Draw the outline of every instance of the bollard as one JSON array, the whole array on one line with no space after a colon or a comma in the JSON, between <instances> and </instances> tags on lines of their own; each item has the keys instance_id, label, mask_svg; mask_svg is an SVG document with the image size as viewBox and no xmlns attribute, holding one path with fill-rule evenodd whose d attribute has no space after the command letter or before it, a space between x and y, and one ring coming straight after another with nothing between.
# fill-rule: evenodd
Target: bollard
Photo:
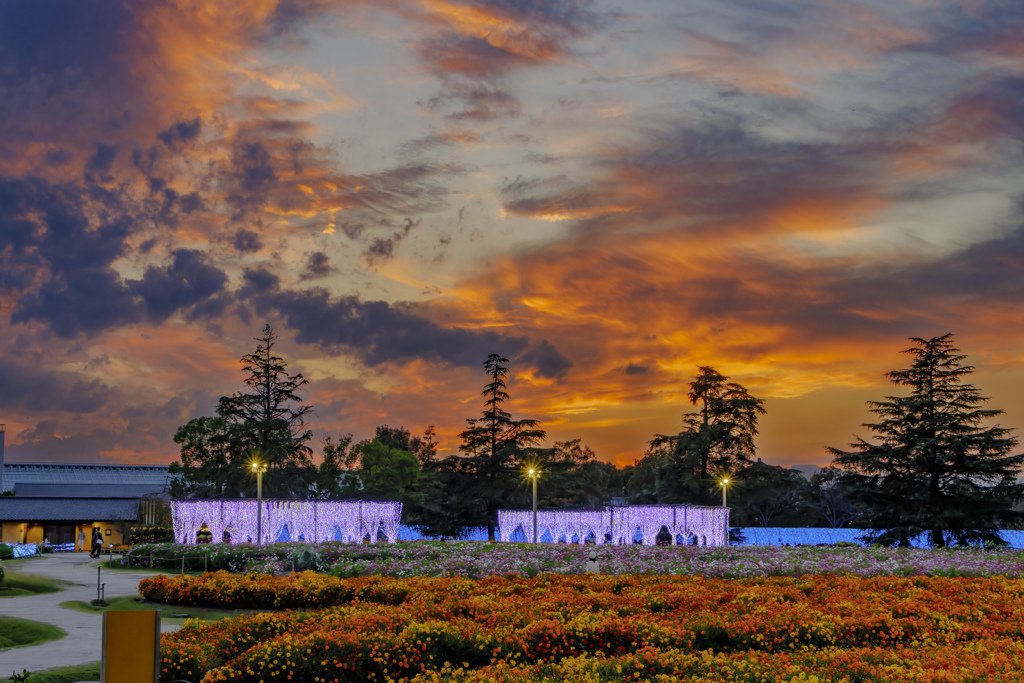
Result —
<instances>
[{"instance_id":1,"label":"bollard","mask_svg":"<svg viewBox=\"0 0 1024 683\"><path fill-rule=\"evenodd\" d=\"M101 593L102 589L101 588L101 567L97 567L97 599L98 601L102 600Z\"/></svg>"},{"instance_id":2,"label":"bollard","mask_svg":"<svg viewBox=\"0 0 1024 683\"><path fill-rule=\"evenodd\" d=\"M185 570L185 557L183 554L182 559L182 563L181 574L184 574Z\"/></svg>"}]
</instances>

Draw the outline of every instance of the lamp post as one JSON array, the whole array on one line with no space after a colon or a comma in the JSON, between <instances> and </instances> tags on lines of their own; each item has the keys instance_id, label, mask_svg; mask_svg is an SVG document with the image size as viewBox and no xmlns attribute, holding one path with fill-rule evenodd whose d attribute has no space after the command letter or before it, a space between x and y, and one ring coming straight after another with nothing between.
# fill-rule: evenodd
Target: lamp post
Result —
<instances>
[{"instance_id":1,"label":"lamp post","mask_svg":"<svg viewBox=\"0 0 1024 683\"><path fill-rule=\"evenodd\" d=\"M721 480L720 484L722 487L723 500L722 507L726 507L727 505L726 501L727 501L726 493L730 480L728 477L725 477Z\"/></svg>"},{"instance_id":2,"label":"lamp post","mask_svg":"<svg viewBox=\"0 0 1024 683\"><path fill-rule=\"evenodd\" d=\"M528 474L532 480L533 490L533 542L535 545L538 541L537 532L537 479L540 471L536 468L529 468Z\"/></svg>"},{"instance_id":3,"label":"lamp post","mask_svg":"<svg viewBox=\"0 0 1024 683\"><path fill-rule=\"evenodd\" d=\"M251 464L253 472L257 475L257 499L258 503L257 512L257 546L262 544L261 528L262 526L262 475L267 469L267 465L255 459Z\"/></svg>"}]
</instances>

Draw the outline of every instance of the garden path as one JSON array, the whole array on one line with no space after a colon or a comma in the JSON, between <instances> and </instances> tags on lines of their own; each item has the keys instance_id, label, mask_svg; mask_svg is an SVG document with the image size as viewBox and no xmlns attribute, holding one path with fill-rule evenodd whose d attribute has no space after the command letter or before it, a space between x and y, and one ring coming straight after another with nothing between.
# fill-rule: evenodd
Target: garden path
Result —
<instances>
[{"instance_id":1,"label":"garden path","mask_svg":"<svg viewBox=\"0 0 1024 683\"><path fill-rule=\"evenodd\" d=\"M59 603L74 600L91 601L97 598L97 560L89 558L87 553L70 552L47 554L35 559L11 562L4 566L9 571L34 574L72 582L64 591L0 600L0 614L49 623L64 629L68 634L64 638L39 645L0 652L0 678L9 676L11 672L36 671L61 666L77 665L101 659L102 616L58 607ZM137 595L137 586L141 580L156 573L110 570L101 571L101 579L105 586L105 596L109 598L127 595ZM166 632L177 630L178 625L165 625L162 630Z\"/></svg>"}]
</instances>

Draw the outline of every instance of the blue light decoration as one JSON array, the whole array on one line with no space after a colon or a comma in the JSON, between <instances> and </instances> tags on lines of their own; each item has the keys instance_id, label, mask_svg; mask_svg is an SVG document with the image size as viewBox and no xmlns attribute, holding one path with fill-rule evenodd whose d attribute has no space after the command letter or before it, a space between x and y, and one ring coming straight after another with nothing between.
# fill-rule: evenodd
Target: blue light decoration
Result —
<instances>
[{"instance_id":1,"label":"blue light decoration","mask_svg":"<svg viewBox=\"0 0 1024 683\"><path fill-rule=\"evenodd\" d=\"M263 500L263 539L277 539L287 525L289 538L298 538L300 534L309 542L339 541L360 542L368 535L371 543L376 543L380 534L390 543L397 542L402 503L393 501L319 501ZM213 539L222 539L226 529L230 535L230 543L235 544L257 538L257 500L191 500L170 502L176 543L195 544L197 531L205 525L209 528Z\"/></svg>"},{"instance_id":2,"label":"blue light decoration","mask_svg":"<svg viewBox=\"0 0 1024 683\"><path fill-rule=\"evenodd\" d=\"M13 552L13 556L15 559L33 556L39 553L37 544L32 543L28 544L9 544Z\"/></svg>"},{"instance_id":3,"label":"blue light decoration","mask_svg":"<svg viewBox=\"0 0 1024 683\"><path fill-rule=\"evenodd\" d=\"M684 544L694 539L699 546L728 546L729 508L716 507L669 505L612 507L594 511L537 511L537 532L540 540L548 532L554 541L564 538L568 543L575 537L581 540L593 536L596 543L605 544L607 535L613 544L631 544L636 536L641 536L643 545L654 545L663 526L676 544L680 538ZM498 510L499 539L507 543L518 528L532 541L533 510Z\"/></svg>"}]
</instances>

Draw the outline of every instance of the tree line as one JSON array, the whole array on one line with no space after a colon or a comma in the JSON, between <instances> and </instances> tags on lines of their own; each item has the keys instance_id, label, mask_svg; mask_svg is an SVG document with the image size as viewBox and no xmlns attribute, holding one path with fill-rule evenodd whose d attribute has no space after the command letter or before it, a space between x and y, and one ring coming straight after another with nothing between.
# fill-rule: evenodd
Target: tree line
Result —
<instances>
[{"instance_id":1,"label":"tree line","mask_svg":"<svg viewBox=\"0 0 1024 683\"><path fill-rule=\"evenodd\" d=\"M284 359L274 353L276 334L267 324L254 352L242 357L246 390L220 399L215 416L195 418L178 429L173 439L181 448L181 460L171 464L172 495L180 499L255 496L252 460L268 465L263 483L265 498L390 499L403 501L403 521L432 536L457 536L470 527L486 527L494 539L498 509L527 507L532 503L523 468L540 467L539 506L545 509L596 509L606 505L671 503L720 505L723 482L727 479L732 526L850 526L864 528L866 540L888 545L907 545L923 532L931 545L1002 543L997 530L1019 526L1024 518L1015 508L1024 495L1016 476L1024 465L1024 454L1011 454L1018 444L1009 429L984 424L1003 412L982 407L987 400L966 380L973 370L952 343L952 334L930 339L911 338L910 367L888 373L887 378L910 393L869 403L877 421L864 425L875 439L858 438L848 449L829 448L833 464L812 476L755 460L759 417L765 414L764 401L713 368L701 366L688 388L691 411L684 413L679 433L653 435L642 458L621 469L600 460L580 438L542 447L547 435L537 419L515 419L509 409L509 360L493 353L482 363L488 380L482 389L483 409L459 435L458 454L439 458L433 425L417 436L401 426L379 425L372 438L356 442L352 434L323 437L320 463L314 466L306 421L312 409L297 393L308 383L301 374L289 375Z\"/></svg>"}]
</instances>

